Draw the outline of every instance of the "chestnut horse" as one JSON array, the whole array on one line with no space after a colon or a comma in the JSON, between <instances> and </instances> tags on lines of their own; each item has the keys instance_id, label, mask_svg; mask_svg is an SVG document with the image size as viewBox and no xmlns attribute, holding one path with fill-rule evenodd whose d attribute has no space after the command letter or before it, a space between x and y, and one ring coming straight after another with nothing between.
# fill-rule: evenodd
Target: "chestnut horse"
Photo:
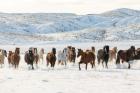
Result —
<instances>
[{"instance_id":1,"label":"chestnut horse","mask_svg":"<svg viewBox=\"0 0 140 93\"><path fill-rule=\"evenodd\" d=\"M108 64L109 56L109 46L107 45L102 48L104 49L99 49L97 55L98 64L100 64L101 59L102 61L102 65L104 68L104 61L107 69L108 68Z\"/></svg>"},{"instance_id":2,"label":"chestnut horse","mask_svg":"<svg viewBox=\"0 0 140 93\"><path fill-rule=\"evenodd\" d=\"M118 47L115 47L111 50L109 50L109 61L113 61L114 58L116 60L117 48Z\"/></svg>"},{"instance_id":3,"label":"chestnut horse","mask_svg":"<svg viewBox=\"0 0 140 93\"><path fill-rule=\"evenodd\" d=\"M131 67L130 64L129 60L130 61L134 60L135 56L135 46L131 46L128 50L119 50L117 54L117 57L116 64L120 64L120 60L122 60L122 64L125 60L128 64L128 69L132 68Z\"/></svg>"},{"instance_id":4,"label":"chestnut horse","mask_svg":"<svg viewBox=\"0 0 140 93\"><path fill-rule=\"evenodd\" d=\"M15 68L18 68L20 59L20 48L16 48L14 53L12 53L10 58L12 59L10 59L12 64Z\"/></svg>"},{"instance_id":5,"label":"chestnut horse","mask_svg":"<svg viewBox=\"0 0 140 93\"><path fill-rule=\"evenodd\" d=\"M14 53L11 51L9 51L8 58L9 67L10 67L10 65L14 65L12 64L11 55Z\"/></svg>"},{"instance_id":6,"label":"chestnut horse","mask_svg":"<svg viewBox=\"0 0 140 93\"><path fill-rule=\"evenodd\" d=\"M87 64L86 65L85 69L87 70L88 63L90 63L93 69L93 66L95 66L95 54L92 52L88 50L85 52L84 53L82 49L78 49L77 57L81 56L81 58L79 64L79 70L81 70L80 64L85 63L83 64Z\"/></svg>"},{"instance_id":7,"label":"chestnut horse","mask_svg":"<svg viewBox=\"0 0 140 93\"><path fill-rule=\"evenodd\" d=\"M53 67L54 68L56 60L56 49L54 48L52 48L52 52L48 53L46 57L47 65L47 67L50 63L52 68Z\"/></svg>"}]
</instances>

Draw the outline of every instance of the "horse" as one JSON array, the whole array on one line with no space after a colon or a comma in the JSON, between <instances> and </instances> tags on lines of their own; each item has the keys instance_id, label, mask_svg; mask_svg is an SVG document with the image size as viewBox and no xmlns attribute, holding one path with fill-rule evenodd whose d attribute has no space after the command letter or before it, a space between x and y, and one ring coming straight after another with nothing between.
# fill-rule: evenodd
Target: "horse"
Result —
<instances>
[{"instance_id":1,"label":"horse","mask_svg":"<svg viewBox=\"0 0 140 93\"><path fill-rule=\"evenodd\" d=\"M25 52L25 54L24 59L27 64L32 66L32 69L34 69L34 66L33 65L35 57L34 56L33 51L34 50L30 49L29 50Z\"/></svg>"},{"instance_id":2,"label":"horse","mask_svg":"<svg viewBox=\"0 0 140 93\"><path fill-rule=\"evenodd\" d=\"M39 57L40 63L42 60L42 64L43 62L44 57L43 59L44 52L44 49L42 47L39 53Z\"/></svg>"},{"instance_id":3,"label":"horse","mask_svg":"<svg viewBox=\"0 0 140 93\"><path fill-rule=\"evenodd\" d=\"M48 53L47 54L46 58L47 64L48 67L50 63L51 65L51 67L54 68L56 60L56 49L54 48L52 48L52 52Z\"/></svg>"},{"instance_id":4,"label":"horse","mask_svg":"<svg viewBox=\"0 0 140 93\"><path fill-rule=\"evenodd\" d=\"M0 62L1 68L4 63L4 60L6 56L7 58L7 54L6 50L0 49Z\"/></svg>"},{"instance_id":5,"label":"horse","mask_svg":"<svg viewBox=\"0 0 140 93\"><path fill-rule=\"evenodd\" d=\"M69 62L71 62L75 63L76 56L76 52L75 47L69 46L68 47L68 51L67 58Z\"/></svg>"},{"instance_id":6,"label":"horse","mask_svg":"<svg viewBox=\"0 0 140 93\"><path fill-rule=\"evenodd\" d=\"M116 60L117 48L118 47L115 47L111 50L109 50L109 61L113 61L114 58Z\"/></svg>"},{"instance_id":7,"label":"horse","mask_svg":"<svg viewBox=\"0 0 140 93\"><path fill-rule=\"evenodd\" d=\"M12 64L15 68L18 68L20 59L20 48L16 48L14 53L12 53L10 58L12 59L10 59Z\"/></svg>"},{"instance_id":8,"label":"horse","mask_svg":"<svg viewBox=\"0 0 140 93\"><path fill-rule=\"evenodd\" d=\"M64 48L62 52L61 50L59 51L58 52L58 64L64 65L64 63L66 67L67 62L66 64L67 60L67 48Z\"/></svg>"},{"instance_id":9,"label":"horse","mask_svg":"<svg viewBox=\"0 0 140 93\"><path fill-rule=\"evenodd\" d=\"M93 66L95 66L95 54L92 52L87 50L85 53L82 49L78 49L77 57L81 56L81 58L79 64L79 70L81 70L80 64L85 63L83 64L87 64L86 65L85 69L87 70L88 63L90 63L93 69Z\"/></svg>"},{"instance_id":10,"label":"horse","mask_svg":"<svg viewBox=\"0 0 140 93\"><path fill-rule=\"evenodd\" d=\"M34 60L35 63L37 68L38 68L39 55L37 49L38 48L33 48Z\"/></svg>"},{"instance_id":11,"label":"horse","mask_svg":"<svg viewBox=\"0 0 140 93\"><path fill-rule=\"evenodd\" d=\"M11 51L9 51L8 58L9 67L10 67L10 65L14 65L12 64L11 55L14 53Z\"/></svg>"},{"instance_id":12,"label":"horse","mask_svg":"<svg viewBox=\"0 0 140 93\"><path fill-rule=\"evenodd\" d=\"M99 49L97 55L98 64L99 66L101 59L102 61L102 65L104 68L104 61L106 65L106 68L108 68L108 64L109 56L109 47L110 46L106 45L102 48L104 49Z\"/></svg>"},{"instance_id":13,"label":"horse","mask_svg":"<svg viewBox=\"0 0 140 93\"><path fill-rule=\"evenodd\" d=\"M130 61L134 60L135 54L136 56L135 51L135 46L131 46L128 50L119 50L117 54L116 64L120 64L120 60L122 60L122 64L124 61L128 63L128 69L132 68L131 67L130 64L129 60Z\"/></svg>"}]
</instances>

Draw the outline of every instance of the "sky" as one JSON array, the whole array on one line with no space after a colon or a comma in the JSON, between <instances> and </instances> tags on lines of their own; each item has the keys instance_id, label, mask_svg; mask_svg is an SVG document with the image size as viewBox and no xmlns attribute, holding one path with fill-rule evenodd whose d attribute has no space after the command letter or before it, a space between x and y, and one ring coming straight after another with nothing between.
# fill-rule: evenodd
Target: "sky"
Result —
<instances>
[{"instance_id":1,"label":"sky","mask_svg":"<svg viewBox=\"0 0 140 93\"><path fill-rule=\"evenodd\" d=\"M140 10L140 0L0 0L0 12L13 13L43 13L68 13L85 14L96 14L111 10L121 8L128 8L133 9Z\"/></svg>"}]
</instances>

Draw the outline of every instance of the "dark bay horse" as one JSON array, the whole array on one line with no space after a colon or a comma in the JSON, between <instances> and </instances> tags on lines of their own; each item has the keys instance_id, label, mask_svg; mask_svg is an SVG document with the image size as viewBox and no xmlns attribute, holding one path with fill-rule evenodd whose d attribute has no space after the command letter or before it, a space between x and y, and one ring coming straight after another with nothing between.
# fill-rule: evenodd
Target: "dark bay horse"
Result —
<instances>
[{"instance_id":1,"label":"dark bay horse","mask_svg":"<svg viewBox=\"0 0 140 93\"><path fill-rule=\"evenodd\" d=\"M95 66L95 54L92 52L88 50L85 52L84 53L82 49L78 49L77 57L81 56L81 58L79 64L79 70L81 70L80 64L82 64L82 63L86 64L86 68L85 69L87 70L88 63L90 63L93 69L93 66Z\"/></svg>"},{"instance_id":2,"label":"dark bay horse","mask_svg":"<svg viewBox=\"0 0 140 93\"><path fill-rule=\"evenodd\" d=\"M34 59L35 59L32 49L31 49L25 53L24 59L27 64L32 66L32 69L34 69L33 62L34 64Z\"/></svg>"},{"instance_id":3,"label":"dark bay horse","mask_svg":"<svg viewBox=\"0 0 140 93\"><path fill-rule=\"evenodd\" d=\"M54 68L56 60L56 49L54 48L52 48L52 52L48 53L46 57L47 65L47 67L50 63L51 67L53 67Z\"/></svg>"},{"instance_id":4,"label":"dark bay horse","mask_svg":"<svg viewBox=\"0 0 140 93\"><path fill-rule=\"evenodd\" d=\"M102 64L104 68L104 61L106 65L106 68L108 68L109 54L109 46L107 45L102 48L104 49L99 49L97 55L98 64L100 64L101 59L102 60Z\"/></svg>"},{"instance_id":5,"label":"dark bay horse","mask_svg":"<svg viewBox=\"0 0 140 93\"><path fill-rule=\"evenodd\" d=\"M15 50L16 51L12 53L10 59L11 57L10 61L11 59L11 64L16 68L18 68L20 60L20 48L16 48Z\"/></svg>"},{"instance_id":6,"label":"dark bay horse","mask_svg":"<svg viewBox=\"0 0 140 93\"><path fill-rule=\"evenodd\" d=\"M68 49L67 52L68 53L67 56L68 61L71 62L75 63L76 56L76 52L75 47L69 46L66 48Z\"/></svg>"},{"instance_id":7,"label":"dark bay horse","mask_svg":"<svg viewBox=\"0 0 140 93\"><path fill-rule=\"evenodd\" d=\"M39 56L37 48L32 48L33 53L34 57L34 61L36 65L37 69L38 68Z\"/></svg>"},{"instance_id":8,"label":"dark bay horse","mask_svg":"<svg viewBox=\"0 0 140 93\"><path fill-rule=\"evenodd\" d=\"M134 60L135 54L135 46L131 46L128 50L119 50L117 54L117 57L116 64L120 64L120 60L122 60L122 64L124 61L128 63L128 68L130 69L131 68L130 64L129 60L130 61Z\"/></svg>"}]
</instances>

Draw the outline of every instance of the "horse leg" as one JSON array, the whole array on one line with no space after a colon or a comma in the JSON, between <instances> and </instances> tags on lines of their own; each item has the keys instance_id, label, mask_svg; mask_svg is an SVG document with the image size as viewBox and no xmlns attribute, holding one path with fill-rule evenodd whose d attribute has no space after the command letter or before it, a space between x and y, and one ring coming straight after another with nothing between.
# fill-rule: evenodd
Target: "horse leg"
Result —
<instances>
[{"instance_id":1,"label":"horse leg","mask_svg":"<svg viewBox=\"0 0 140 93\"><path fill-rule=\"evenodd\" d=\"M116 64L120 64L120 57L118 53L117 55Z\"/></svg>"},{"instance_id":2,"label":"horse leg","mask_svg":"<svg viewBox=\"0 0 140 93\"><path fill-rule=\"evenodd\" d=\"M108 61L106 61L105 64L106 64L106 68L108 68Z\"/></svg>"},{"instance_id":3,"label":"horse leg","mask_svg":"<svg viewBox=\"0 0 140 93\"><path fill-rule=\"evenodd\" d=\"M93 67L94 63L92 62L90 62L90 63L93 69Z\"/></svg>"},{"instance_id":4,"label":"horse leg","mask_svg":"<svg viewBox=\"0 0 140 93\"><path fill-rule=\"evenodd\" d=\"M55 65L55 62L53 62L53 69Z\"/></svg>"},{"instance_id":5,"label":"horse leg","mask_svg":"<svg viewBox=\"0 0 140 93\"><path fill-rule=\"evenodd\" d=\"M98 66L100 63L100 59L98 57Z\"/></svg>"},{"instance_id":6,"label":"horse leg","mask_svg":"<svg viewBox=\"0 0 140 93\"><path fill-rule=\"evenodd\" d=\"M80 60L79 65L79 70L81 70L80 64L82 63Z\"/></svg>"},{"instance_id":7,"label":"horse leg","mask_svg":"<svg viewBox=\"0 0 140 93\"><path fill-rule=\"evenodd\" d=\"M88 63L86 63L86 71L87 69Z\"/></svg>"},{"instance_id":8,"label":"horse leg","mask_svg":"<svg viewBox=\"0 0 140 93\"><path fill-rule=\"evenodd\" d=\"M93 60L93 65L95 68L95 60ZM92 66L92 68L93 68L93 67Z\"/></svg>"},{"instance_id":9,"label":"horse leg","mask_svg":"<svg viewBox=\"0 0 140 93\"><path fill-rule=\"evenodd\" d=\"M104 60L102 60L102 65L104 69Z\"/></svg>"},{"instance_id":10,"label":"horse leg","mask_svg":"<svg viewBox=\"0 0 140 93\"><path fill-rule=\"evenodd\" d=\"M128 65L128 69L132 68L131 67L129 62Z\"/></svg>"},{"instance_id":11,"label":"horse leg","mask_svg":"<svg viewBox=\"0 0 140 93\"><path fill-rule=\"evenodd\" d=\"M34 70L33 61L31 62L32 70Z\"/></svg>"},{"instance_id":12,"label":"horse leg","mask_svg":"<svg viewBox=\"0 0 140 93\"><path fill-rule=\"evenodd\" d=\"M64 62L65 64L65 68L67 64L66 61L66 60Z\"/></svg>"},{"instance_id":13,"label":"horse leg","mask_svg":"<svg viewBox=\"0 0 140 93\"><path fill-rule=\"evenodd\" d=\"M58 60L58 66L61 62L61 60Z\"/></svg>"}]
</instances>

